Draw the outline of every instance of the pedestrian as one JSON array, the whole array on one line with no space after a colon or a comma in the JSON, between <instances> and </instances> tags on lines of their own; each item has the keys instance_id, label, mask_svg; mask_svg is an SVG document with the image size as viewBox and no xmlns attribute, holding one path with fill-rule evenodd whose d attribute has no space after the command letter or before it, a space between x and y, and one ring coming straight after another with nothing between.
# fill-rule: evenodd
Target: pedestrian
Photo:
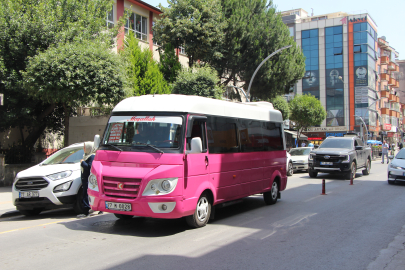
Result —
<instances>
[{"instance_id":1,"label":"pedestrian","mask_svg":"<svg viewBox=\"0 0 405 270\"><path fill-rule=\"evenodd\" d=\"M92 163L94 159L95 155L94 143L89 141L84 143L84 156L82 160L81 161L81 178L83 193L82 207L84 211L83 210L84 213L77 216L78 218L87 216L95 212L91 209L89 204L87 191L88 189L88 179L90 174ZM100 215L103 212L99 212Z\"/></svg>"},{"instance_id":2,"label":"pedestrian","mask_svg":"<svg viewBox=\"0 0 405 270\"><path fill-rule=\"evenodd\" d=\"M402 142L399 142L399 149L402 149L403 147L403 146Z\"/></svg>"},{"instance_id":3,"label":"pedestrian","mask_svg":"<svg viewBox=\"0 0 405 270\"><path fill-rule=\"evenodd\" d=\"M382 162L380 163L384 163L384 156L385 156L387 160L387 165L389 162L388 157L388 153L389 145L387 144L385 140L384 139L382 146Z\"/></svg>"}]
</instances>

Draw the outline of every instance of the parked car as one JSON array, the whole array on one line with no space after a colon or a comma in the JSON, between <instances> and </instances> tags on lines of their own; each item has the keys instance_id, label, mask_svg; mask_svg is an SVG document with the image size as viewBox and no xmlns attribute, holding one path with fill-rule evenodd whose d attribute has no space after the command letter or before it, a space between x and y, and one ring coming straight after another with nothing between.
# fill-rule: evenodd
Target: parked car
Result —
<instances>
[{"instance_id":1,"label":"parked car","mask_svg":"<svg viewBox=\"0 0 405 270\"><path fill-rule=\"evenodd\" d=\"M82 201L81 174L80 162L83 157L84 151L83 147L84 143L77 143L69 146L58 151L42 162L36 165L18 173L15 178L12 189L12 200L17 209L23 214L27 216L37 215L44 210L69 207L73 207L74 211L78 214L83 213Z\"/></svg>"},{"instance_id":2,"label":"parked car","mask_svg":"<svg viewBox=\"0 0 405 270\"><path fill-rule=\"evenodd\" d=\"M393 159L392 160L388 166L387 170L388 176L388 183L390 184L394 184L400 182L405 182L405 148L404 148L399 151L395 157L394 156L390 156L388 157Z\"/></svg>"},{"instance_id":3,"label":"parked car","mask_svg":"<svg viewBox=\"0 0 405 270\"><path fill-rule=\"evenodd\" d=\"M308 171L308 158L310 153L313 148L314 147L298 147L300 148L295 148L291 149L289 153L291 156L292 163L293 165L293 169L294 171L303 170Z\"/></svg>"},{"instance_id":4,"label":"parked car","mask_svg":"<svg viewBox=\"0 0 405 270\"><path fill-rule=\"evenodd\" d=\"M293 168L293 163L291 159L291 155L287 152L287 176L292 176L294 171Z\"/></svg>"}]
</instances>

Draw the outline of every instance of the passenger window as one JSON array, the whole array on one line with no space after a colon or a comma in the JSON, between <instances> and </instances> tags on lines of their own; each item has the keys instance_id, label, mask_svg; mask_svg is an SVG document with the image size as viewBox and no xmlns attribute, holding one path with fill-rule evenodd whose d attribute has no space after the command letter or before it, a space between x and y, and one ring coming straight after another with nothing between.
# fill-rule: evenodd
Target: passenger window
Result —
<instances>
[{"instance_id":1,"label":"passenger window","mask_svg":"<svg viewBox=\"0 0 405 270\"><path fill-rule=\"evenodd\" d=\"M222 153L239 152L239 146L237 134L237 127L234 119L228 118L208 117L207 125L208 139L209 149L210 153Z\"/></svg>"},{"instance_id":2,"label":"passenger window","mask_svg":"<svg viewBox=\"0 0 405 270\"><path fill-rule=\"evenodd\" d=\"M190 150L190 143L192 138L194 138L198 137L201 139L202 143L202 148L203 152L207 150L206 138L205 131L205 122L200 121L196 120L198 121L193 121L191 136L192 137L187 138L187 150Z\"/></svg>"},{"instance_id":3,"label":"passenger window","mask_svg":"<svg viewBox=\"0 0 405 270\"><path fill-rule=\"evenodd\" d=\"M265 150L264 149L263 140L263 129L262 124L260 121L252 120L242 120L242 123L240 127L240 132L242 152L261 151Z\"/></svg>"},{"instance_id":4,"label":"passenger window","mask_svg":"<svg viewBox=\"0 0 405 270\"><path fill-rule=\"evenodd\" d=\"M273 150L283 150L283 143L281 129L281 125L278 123L272 123L266 122L264 123L263 136L263 140L264 148L266 151Z\"/></svg>"}]
</instances>

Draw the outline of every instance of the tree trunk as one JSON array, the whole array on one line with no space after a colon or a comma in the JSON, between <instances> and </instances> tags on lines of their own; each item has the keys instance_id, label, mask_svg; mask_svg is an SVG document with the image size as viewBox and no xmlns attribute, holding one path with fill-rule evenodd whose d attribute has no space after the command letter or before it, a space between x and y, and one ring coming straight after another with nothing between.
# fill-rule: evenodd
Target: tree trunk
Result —
<instances>
[{"instance_id":1,"label":"tree trunk","mask_svg":"<svg viewBox=\"0 0 405 270\"><path fill-rule=\"evenodd\" d=\"M67 147L69 144L69 123L70 111L70 107L69 107L65 104L63 104L64 110L64 124L65 128L64 137L64 147Z\"/></svg>"},{"instance_id":2,"label":"tree trunk","mask_svg":"<svg viewBox=\"0 0 405 270\"><path fill-rule=\"evenodd\" d=\"M41 125L34 126L27 137L24 141L25 145L30 147L32 148L46 128L46 124L39 124ZM44 123L42 120L47 116L51 114L55 108L57 104L50 104L38 117L37 122L40 123Z\"/></svg>"}]
</instances>

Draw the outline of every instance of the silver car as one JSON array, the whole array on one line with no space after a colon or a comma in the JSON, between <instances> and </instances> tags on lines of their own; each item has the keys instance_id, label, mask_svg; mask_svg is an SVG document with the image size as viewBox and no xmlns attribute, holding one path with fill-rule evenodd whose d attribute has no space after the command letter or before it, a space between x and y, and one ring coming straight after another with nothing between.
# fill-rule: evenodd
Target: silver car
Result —
<instances>
[{"instance_id":1,"label":"silver car","mask_svg":"<svg viewBox=\"0 0 405 270\"><path fill-rule=\"evenodd\" d=\"M389 156L389 158L393 158L389 165L388 166L387 170L388 176L388 183L390 184L394 184L400 182L401 182L405 183L405 148L404 148L399 151L395 157L393 156Z\"/></svg>"},{"instance_id":2,"label":"silver car","mask_svg":"<svg viewBox=\"0 0 405 270\"><path fill-rule=\"evenodd\" d=\"M293 165L293 170L296 171L303 170L308 171L308 160L309 154L313 148L314 147L301 147L297 148L294 148L289 151Z\"/></svg>"}]
</instances>

